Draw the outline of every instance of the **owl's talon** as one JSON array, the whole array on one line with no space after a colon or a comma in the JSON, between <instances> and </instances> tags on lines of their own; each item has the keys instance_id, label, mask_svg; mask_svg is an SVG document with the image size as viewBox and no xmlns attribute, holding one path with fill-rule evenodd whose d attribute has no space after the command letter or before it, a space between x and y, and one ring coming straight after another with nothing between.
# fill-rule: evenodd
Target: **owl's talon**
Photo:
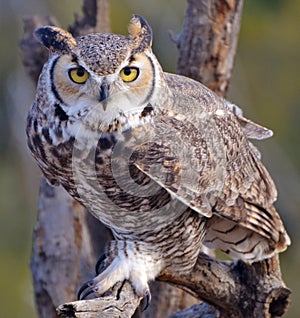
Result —
<instances>
[{"instance_id":1,"label":"owl's talon","mask_svg":"<svg viewBox=\"0 0 300 318\"><path fill-rule=\"evenodd\" d=\"M81 299L79 300L84 300L86 297L95 292L95 290L91 287L89 288L81 295Z\"/></svg>"},{"instance_id":2,"label":"owl's talon","mask_svg":"<svg viewBox=\"0 0 300 318\"><path fill-rule=\"evenodd\" d=\"M144 298L142 300L142 311L144 312L149 306L151 302L151 294L149 289L148 289L145 294Z\"/></svg>"},{"instance_id":3,"label":"owl's talon","mask_svg":"<svg viewBox=\"0 0 300 318\"><path fill-rule=\"evenodd\" d=\"M96 275L99 275L104 269L105 263L104 265L106 258L106 254L102 254L98 259L96 263L95 268Z\"/></svg>"},{"instance_id":4,"label":"owl's talon","mask_svg":"<svg viewBox=\"0 0 300 318\"><path fill-rule=\"evenodd\" d=\"M82 300L88 296L90 294L94 292L93 288L94 284L93 280L91 280L86 282L79 288L79 289L77 293L77 298L78 300Z\"/></svg>"}]
</instances>

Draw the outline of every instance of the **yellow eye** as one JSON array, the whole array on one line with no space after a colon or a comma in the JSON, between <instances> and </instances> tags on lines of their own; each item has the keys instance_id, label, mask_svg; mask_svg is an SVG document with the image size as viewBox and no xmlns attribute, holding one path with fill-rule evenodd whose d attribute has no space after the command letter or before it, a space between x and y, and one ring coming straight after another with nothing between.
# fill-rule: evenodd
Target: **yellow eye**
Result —
<instances>
[{"instance_id":1,"label":"yellow eye","mask_svg":"<svg viewBox=\"0 0 300 318\"><path fill-rule=\"evenodd\" d=\"M123 81L126 82L131 82L135 80L138 77L139 73L139 69L134 67L126 67L121 70L120 75Z\"/></svg>"},{"instance_id":2,"label":"yellow eye","mask_svg":"<svg viewBox=\"0 0 300 318\"><path fill-rule=\"evenodd\" d=\"M73 68L69 70L69 73L68 73L71 80L75 83L80 84L84 84L87 80L89 78L89 74L85 69L81 67L76 67L78 68Z\"/></svg>"}]
</instances>

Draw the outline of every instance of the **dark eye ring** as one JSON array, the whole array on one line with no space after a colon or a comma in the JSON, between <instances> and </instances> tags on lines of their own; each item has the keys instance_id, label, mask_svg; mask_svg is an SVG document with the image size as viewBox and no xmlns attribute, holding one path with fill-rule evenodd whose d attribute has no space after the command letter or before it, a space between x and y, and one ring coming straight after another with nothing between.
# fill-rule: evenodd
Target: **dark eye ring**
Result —
<instances>
[{"instance_id":1,"label":"dark eye ring","mask_svg":"<svg viewBox=\"0 0 300 318\"><path fill-rule=\"evenodd\" d=\"M84 84L87 80L89 78L89 74L84 68L80 67L78 67L70 69L68 73L70 78L74 83L79 84Z\"/></svg>"},{"instance_id":2,"label":"dark eye ring","mask_svg":"<svg viewBox=\"0 0 300 318\"><path fill-rule=\"evenodd\" d=\"M127 66L128 67L124 67L120 72L120 76L124 82L133 82L139 75L139 69L135 67L131 67Z\"/></svg>"}]
</instances>

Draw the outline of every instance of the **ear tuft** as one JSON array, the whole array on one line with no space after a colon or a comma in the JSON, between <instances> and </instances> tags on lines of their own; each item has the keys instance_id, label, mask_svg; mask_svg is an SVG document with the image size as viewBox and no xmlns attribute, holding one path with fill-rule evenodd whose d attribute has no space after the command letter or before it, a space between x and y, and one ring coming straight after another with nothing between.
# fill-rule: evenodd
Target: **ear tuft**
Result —
<instances>
[{"instance_id":1,"label":"ear tuft","mask_svg":"<svg viewBox=\"0 0 300 318\"><path fill-rule=\"evenodd\" d=\"M133 16L128 27L129 34L130 36L137 45L137 49L141 51L152 46L152 30L150 26L146 20L142 17L138 15L133 15Z\"/></svg>"},{"instance_id":2,"label":"ear tuft","mask_svg":"<svg viewBox=\"0 0 300 318\"><path fill-rule=\"evenodd\" d=\"M34 34L38 41L51 51L51 52L68 53L76 46L76 41L74 37L68 32L58 27L52 26L45 26L39 28L34 31Z\"/></svg>"}]
</instances>

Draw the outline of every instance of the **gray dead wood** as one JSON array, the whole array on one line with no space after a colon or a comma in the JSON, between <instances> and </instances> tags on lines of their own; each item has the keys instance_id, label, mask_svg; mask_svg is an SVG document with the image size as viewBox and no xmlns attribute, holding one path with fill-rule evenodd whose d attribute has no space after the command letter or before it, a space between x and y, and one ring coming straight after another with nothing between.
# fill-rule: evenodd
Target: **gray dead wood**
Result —
<instances>
[{"instance_id":1,"label":"gray dead wood","mask_svg":"<svg viewBox=\"0 0 300 318\"><path fill-rule=\"evenodd\" d=\"M188 0L182 32L178 36L173 38L179 50L179 56L177 66L178 73L194 79L201 82L221 96L225 97L232 72L238 37L243 4L243 0L212 0L210 1Z\"/></svg>"},{"instance_id":2,"label":"gray dead wood","mask_svg":"<svg viewBox=\"0 0 300 318\"><path fill-rule=\"evenodd\" d=\"M125 284L119 283L114 287L111 295L101 297L101 299L97 298L83 301L77 301L64 304L60 305L57 309L58 314L63 317L93 318L107 318L130 317L133 315L140 302L140 299L136 297L134 292L129 283L125 282Z\"/></svg>"},{"instance_id":3,"label":"gray dead wood","mask_svg":"<svg viewBox=\"0 0 300 318\"><path fill-rule=\"evenodd\" d=\"M180 318L205 317L280 317L286 311L290 292L285 286L281 278L278 257L249 266L241 262L233 263L220 262L201 254L192 273L176 277L159 277L160 281L165 281L181 288L176 288L168 284L156 282L151 284L153 300L149 309L142 314L139 305L140 299L136 297L129 283L117 284L109 294L93 300L74 301L78 286L94 276L93 269L96 259L104 249L105 242L111 238L110 232L98 221L86 212L84 208L71 199L63 189L50 187L43 179L40 189L38 220L34 234L34 243L31 267L38 311L41 318L63 317L131 317L135 311L134 317ZM242 0L212 1L188 0L182 33L174 39L180 51L177 72L201 81L219 94L225 96L233 65L242 7ZM20 45L24 65L30 77L36 82L42 65L47 58L47 52L37 44L32 35L33 28L47 24L56 24L55 19L34 17L25 19L25 35ZM103 0L85 0L83 6L83 17L75 17L75 22L69 29L75 36L93 32L105 32L109 31L108 14L108 2ZM195 299L182 290L208 302L195 305L185 310L170 314L195 303ZM54 308L62 303L57 309L57 314Z\"/></svg>"},{"instance_id":4,"label":"gray dead wood","mask_svg":"<svg viewBox=\"0 0 300 318\"><path fill-rule=\"evenodd\" d=\"M55 307L62 302L67 302L73 300L78 288L78 281L84 281L89 279L94 274L91 270L95 264L96 258L94 247L94 237L91 237L91 231L89 225L93 227L98 227L98 239L105 238L111 234L96 220L91 220L91 216L85 212L83 207L77 203L60 187L51 187L44 178L40 187L40 194L38 208L38 220L35 227L34 234L34 241L31 265L37 307L40 317L51 318L57 317ZM100 253L104 251L99 250Z\"/></svg>"}]
</instances>

